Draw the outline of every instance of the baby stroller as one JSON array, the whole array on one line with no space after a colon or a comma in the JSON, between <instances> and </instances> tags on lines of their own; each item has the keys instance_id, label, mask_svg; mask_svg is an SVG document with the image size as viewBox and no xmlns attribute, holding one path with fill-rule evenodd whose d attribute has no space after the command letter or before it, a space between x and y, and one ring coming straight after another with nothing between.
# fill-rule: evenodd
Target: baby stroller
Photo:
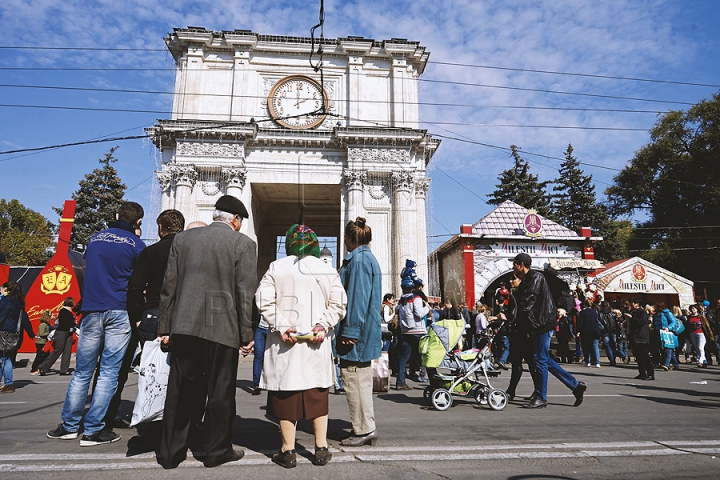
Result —
<instances>
[{"instance_id":1,"label":"baby stroller","mask_svg":"<svg viewBox=\"0 0 720 480\"><path fill-rule=\"evenodd\" d=\"M452 350L464 332L465 325L462 319L449 319L435 322L431 325L427 335L420 341L420 350L423 366L429 369L439 369L446 373L436 372L430 375L430 385L424 389L424 400L439 411L446 411L453 404L453 395L473 398L479 403L497 411L503 410L509 401L505 392L492 386L489 378L498 376L500 372L493 369L490 360L490 351L495 333L501 322L493 322L482 333L478 344L479 348L461 352Z\"/></svg>"}]
</instances>

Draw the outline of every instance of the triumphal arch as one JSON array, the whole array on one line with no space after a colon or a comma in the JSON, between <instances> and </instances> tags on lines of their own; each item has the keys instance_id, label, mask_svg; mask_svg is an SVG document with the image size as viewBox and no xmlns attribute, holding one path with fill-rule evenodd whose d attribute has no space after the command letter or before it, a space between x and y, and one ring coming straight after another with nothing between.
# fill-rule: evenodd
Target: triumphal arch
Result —
<instances>
[{"instance_id":1,"label":"triumphal arch","mask_svg":"<svg viewBox=\"0 0 720 480\"><path fill-rule=\"evenodd\" d=\"M400 271L408 257L418 261L418 275L427 280L426 201L429 184L425 168L440 143L418 127L418 79L427 64L429 53L419 43L403 39L377 40L355 37L322 40L323 68L316 70L310 66L311 38L262 35L243 30L217 32L194 27L174 30L165 40L177 66L172 114L169 120L160 120L147 131L161 154L162 164L156 173L162 196L162 209L177 208L189 219L210 222L215 200L225 193L239 197L252 213L241 230L257 241L260 276L276 256L276 240L292 224L302 221L322 236L337 239L340 258L345 254L341 239L345 222L364 215L374 232L371 247L385 273L383 291L398 291Z\"/></svg>"}]
</instances>

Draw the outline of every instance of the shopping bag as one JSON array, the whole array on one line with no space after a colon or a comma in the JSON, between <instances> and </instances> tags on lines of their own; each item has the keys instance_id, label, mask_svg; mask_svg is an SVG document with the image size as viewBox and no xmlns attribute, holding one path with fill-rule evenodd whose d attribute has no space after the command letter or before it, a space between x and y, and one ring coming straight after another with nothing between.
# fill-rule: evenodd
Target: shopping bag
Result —
<instances>
[{"instance_id":1,"label":"shopping bag","mask_svg":"<svg viewBox=\"0 0 720 480\"><path fill-rule=\"evenodd\" d=\"M170 369L169 354L161 350L161 342L159 338L153 341L145 342L141 357L138 381L138 392L132 415L131 427L141 423L162 420L167 388L168 378Z\"/></svg>"},{"instance_id":2,"label":"shopping bag","mask_svg":"<svg viewBox=\"0 0 720 480\"><path fill-rule=\"evenodd\" d=\"M372 361L373 387L373 392L388 392L390 388L390 374L388 352L382 352L381 357Z\"/></svg>"},{"instance_id":3,"label":"shopping bag","mask_svg":"<svg viewBox=\"0 0 720 480\"><path fill-rule=\"evenodd\" d=\"M54 341L47 341L44 346L43 345L42 351L46 353L51 353L54 351L53 342Z\"/></svg>"},{"instance_id":4,"label":"shopping bag","mask_svg":"<svg viewBox=\"0 0 720 480\"><path fill-rule=\"evenodd\" d=\"M671 331L662 330L660 333L661 341L663 345L663 348L676 348L678 345L677 341L677 337Z\"/></svg>"}]
</instances>

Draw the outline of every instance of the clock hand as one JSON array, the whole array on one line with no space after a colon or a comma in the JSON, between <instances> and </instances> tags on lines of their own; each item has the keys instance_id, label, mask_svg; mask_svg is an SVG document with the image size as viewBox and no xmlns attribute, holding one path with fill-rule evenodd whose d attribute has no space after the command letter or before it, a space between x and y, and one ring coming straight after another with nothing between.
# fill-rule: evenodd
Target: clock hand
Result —
<instances>
[{"instance_id":1,"label":"clock hand","mask_svg":"<svg viewBox=\"0 0 720 480\"><path fill-rule=\"evenodd\" d=\"M295 102L295 107L297 107L302 103L306 102L309 99L302 99L298 98L296 104Z\"/></svg>"}]
</instances>

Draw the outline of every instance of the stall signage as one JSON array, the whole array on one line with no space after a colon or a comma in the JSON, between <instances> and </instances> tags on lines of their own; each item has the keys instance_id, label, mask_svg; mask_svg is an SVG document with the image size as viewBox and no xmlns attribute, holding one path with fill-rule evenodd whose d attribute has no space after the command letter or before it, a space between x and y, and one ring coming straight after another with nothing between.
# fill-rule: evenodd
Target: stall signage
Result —
<instances>
[{"instance_id":1,"label":"stall signage","mask_svg":"<svg viewBox=\"0 0 720 480\"><path fill-rule=\"evenodd\" d=\"M542 235L543 225L542 218L538 215L536 211L531 209L528 213L524 218L523 223L523 228L526 236L531 237L538 237Z\"/></svg>"},{"instance_id":2,"label":"stall signage","mask_svg":"<svg viewBox=\"0 0 720 480\"><path fill-rule=\"evenodd\" d=\"M640 264L635 264L629 270L624 272L611 282L605 290L612 292L655 292L660 293L676 291L663 276L648 272L644 266Z\"/></svg>"},{"instance_id":3,"label":"stall signage","mask_svg":"<svg viewBox=\"0 0 720 480\"><path fill-rule=\"evenodd\" d=\"M551 257L574 258L579 253L575 250L568 250L568 245L563 245L543 242L533 243L523 243L499 242L491 246L492 250L494 256L503 257L513 257L520 253L526 253L531 256L544 257Z\"/></svg>"}]
</instances>

